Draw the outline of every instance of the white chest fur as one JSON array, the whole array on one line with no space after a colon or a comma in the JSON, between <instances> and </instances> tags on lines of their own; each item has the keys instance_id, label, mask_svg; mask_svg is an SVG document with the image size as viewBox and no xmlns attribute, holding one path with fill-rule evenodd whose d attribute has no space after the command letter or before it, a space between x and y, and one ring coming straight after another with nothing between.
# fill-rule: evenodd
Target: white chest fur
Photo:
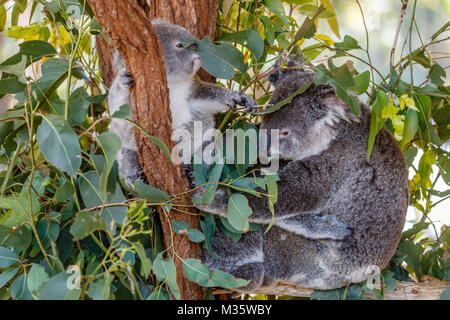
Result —
<instances>
[{"instance_id":1,"label":"white chest fur","mask_svg":"<svg viewBox=\"0 0 450 320\"><path fill-rule=\"evenodd\" d=\"M168 84L170 101L170 107L172 116L172 120L173 130L182 128L185 124L191 120L191 113L190 106L188 100L191 93L191 82L179 82L173 83L169 82Z\"/></svg>"}]
</instances>

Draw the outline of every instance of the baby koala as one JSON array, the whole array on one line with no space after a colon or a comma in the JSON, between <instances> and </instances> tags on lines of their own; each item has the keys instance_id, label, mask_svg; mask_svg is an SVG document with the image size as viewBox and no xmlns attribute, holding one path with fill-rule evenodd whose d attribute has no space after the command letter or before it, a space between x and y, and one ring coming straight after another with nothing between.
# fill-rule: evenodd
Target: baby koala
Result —
<instances>
[{"instance_id":1,"label":"baby koala","mask_svg":"<svg viewBox=\"0 0 450 320\"><path fill-rule=\"evenodd\" d=\"M260 287L271 287L280 281L304 287L326 290L364 281L380 272L388 263L395 251L403 229L409 198L409 184L404 158L391 134L383 128L377 135L370 160L366 160L370 123L370 109L362 103L359 116L355 117L347 105L336 96L332 86L312 84L304 94L299 95L279 110L264 116L260 129L278 129L280 138L278 155L281 160L279 172L278 199L275 205L275 224L266 234L264 225L259 231L246 232L237 243L220 232L216 234L212 246L218 258L214 259L205 251L204 262L212 269L220 269L251 282L241 290L252 291ZM276 87L269 103L274 104L291 95L299 87L313 80L315 74L296 68L296 63L291 61L288 68L275 71L269 79ZM266 197L258 197L246 194L252 211L248 221L266 225L272 220ZM229 193L226 189L219 187L212 203L195 205L201 210L226 217ZM193 194L194 203L199 203L202 195L199 191Z\"/></svg>"},{"instance_id":2,"label":"baby koala","mask_svg":"<svg viewBox=\"0 0 450 320\"><path fill-rule=\"evenodd\" d=\"M167 80L169 90L170 104L174 140L190 133L190 140L193 135L194 121L201 121L203 132L215 128L215 115L237 105L241 105L250 108L256 105L255 101L248 95L224 88L218 85L204 82L197 78L196 74L201 66L201 59L195 52L195 44L188 47L184 46L183 42L188 41L194 38L185 28L167 22L163 20L155 20L151 22L163 49ZM142 171L139 164L132 126L121 119L112 119L110 131L122 138L122 146L117 157L119 168L119 176L125 180L125 184L130 187L136 179L142 178ZM126 69L118 52L116 58L116 64L117 76L114 80L109 91L108 104L111 115L125 104L130 104L130 89L133 83L129 73ZM194 150L190 150L192 155Z\"/></svg>"}]
</instances>

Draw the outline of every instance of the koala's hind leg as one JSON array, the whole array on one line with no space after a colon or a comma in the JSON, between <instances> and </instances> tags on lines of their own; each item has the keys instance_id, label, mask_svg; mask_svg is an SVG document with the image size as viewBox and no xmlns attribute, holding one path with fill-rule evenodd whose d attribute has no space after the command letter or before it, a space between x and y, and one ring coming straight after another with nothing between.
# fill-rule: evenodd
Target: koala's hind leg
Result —
<instances>
[{"instance_id":1,"label":"koala's hind leg","mask_svg":"<svg viewBox=\"0 0 450 320\"><path fill-rule=\"evenodd\" d=\"M119 178L123 179L124 185L128 188L132 190L134 189L133 183L137 180L147 183L145 176L139 162L137 151L135 150L122 147L119 151L117 156L117 160L119 165Z\"/></svg>"},{"instance_id":2,"label":"koala's hind leg","mask_svg":"<svg viewBox=\"0 0 450 320\"><path fill-rule=\"evenodd\" d=\"M316 214L306 213L304 214L299 214L295 216L281 220L276 220L275 225L285 230L310 239L321 239L342 240L347 236L351 234L351 230L347 224L338 220L333 215L326 215L320 216Z\"/></svg>"},{"instance_id":3,"label":"koala's hind leg","mask_svg":"<svg viewBox=\"0 0 450 320\"><path fill-rule=\"evenodd\" d=\"M217 257L215 259L205 250L203 257L203 262L211 269L218 269L229 273L236 277L251 281L244 287L237 288L240 290L250 292L260 287L263 281L265 272L264 267L263 240L261 231L254 231L243 234L241 239L236 242L222 232L218 230L213 239L212 248Z\"/></svg>"}]
</instances>

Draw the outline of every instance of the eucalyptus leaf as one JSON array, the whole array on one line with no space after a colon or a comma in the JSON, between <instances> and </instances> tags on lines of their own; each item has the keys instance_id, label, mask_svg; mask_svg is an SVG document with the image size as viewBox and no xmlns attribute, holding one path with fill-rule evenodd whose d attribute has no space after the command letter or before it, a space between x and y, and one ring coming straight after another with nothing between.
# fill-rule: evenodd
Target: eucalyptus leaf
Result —
<instances>
[{"instance_id":1,"label":"eucalyptus leaf","mask_svg":"<svg viewBox=\"0 0 450 320\"><path fill-rule=\"evenodd\" d=\"M16 264L20 262L18 255L13 251L9 249L4 247L0 247L0 268L6 268Z\"/></svg>"},{"instance_id":2,"label":"eucalyptus leaf","mask_svg":"<svg viewBox=\"0 0 450 320\"><path fill-rule=\"evenodd\" d=\"M244 195L235 193L231 195L228 201L227 218L229 223L236 229L242 232L249 230L249 224L248 219L252 212L252 211L248 203L248 199Z\"/></svg>"},{"instance_id":3,"label":"eucalyptus leaf","mask_svg":"<svg viewBox=\"0 0 450 320\"><path fill-rule=\"evenodd\" d=\"M241 44L245 46L252 52L256 59L260 59L264 51L264 42L260 35L258 31L254 29L245 30L233 33L222 33L222 34L219 40L221 41L236 42Z\"/></svg>"},{"instance_id":4,"label":"eucalyptus leaf","mask_svg":"<svg viewBox=\"0 0 450 320\"><path fill-rule=\"evenodd\" d=\"M176 279L176 270L175 265L172 258L163 259L161 252L154 261L153 264L153 271L155 275L159 281L166 281L170 289L172 294L174 295L176 299L180 299L180 293L178 285Z\"/></svg>"},{"instance_id":5,"label":"eucalyptus leaf","mask_svg":"<svg viewBox=\"0 0 450 320\"><path fill-rule=\"evenodd\" d=\"M73 285L72 277L77 276L71 274L67 272L62 272L54 276L49 279L43 288L40 299L45 300L77 300L80 296L82 290Z\"/></svg>"},{"instance_id":6,"label":"eucalyptus leaf","mask_svg":"<svg viewBox=\"0 0 450 320\"><path fill-rule=\"evenodd\" d=\"M50 114L46 116L42 116L43 120L37 132L37 138L41 151L49 162L56 167L61 170L68 173L70 176L75 177L81 165L81 149L78 137L68 122L53 114Z\"/></svg>"},{"instance_id":7,"label":"eucalyptus leaf","mask_svg":"<svg viewBox=\"0 0 450 320\"><path fill-rule=\"evenodd\" d=\"M229 79L235 75L235 69L240 71L242 74L246 73L248 67L244 62L244 58L241 52L234 47L228 44L224 44L216 45L212 43L209 37L206 37L202 40L195 39L193 40L198 46L198 50L195 51L200 57L202 61L202 66L205 70L216 78Z\"/></svg>"}]
</instances>

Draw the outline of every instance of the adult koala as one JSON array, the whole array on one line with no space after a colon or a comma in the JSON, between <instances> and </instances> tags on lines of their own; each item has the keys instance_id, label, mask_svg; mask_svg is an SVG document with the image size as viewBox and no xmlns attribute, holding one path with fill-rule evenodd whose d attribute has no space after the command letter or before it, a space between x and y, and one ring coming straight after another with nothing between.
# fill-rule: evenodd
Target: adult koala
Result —
<instances>
[{"instance_id":1,"label":"adult koala","mask_svg":"<svg viewBox=\"0 0 450 320\"><path fill-rule=\"evenodd\" d=\"M278 189L278 201L275 205L275 225L264 235L265 228L244 234L241 240L236 243L224 234L217 233L212 246L219 259L213 259L205 252L204 262L211 268L224 270L251 282L243 290L251 291L260 287L269 287L279 281L316 289L333 289L352 283L362 282L385 268L396 249L403 229L409 198L409 186L404 158L394 139L388 131L383 128L377 135L370 159L366 160L370 123L370 109L362 103L359 116L355 117L347 105L336 97L333 86L312 84L305 93L296 97L281 109L264 117L260 129L280 129L279 153L280 163ZM314 73L299 69L295 62L290 61L287 68L276 71L269 78L276 88L269 103L274 104L294 93L297 88L313 80ZM248 221L267 225L272 219L266 197L257 197L246 194L253 212ZM201 210L226 217L229 194L224 188L218 188L213 203L196 205ZM193 196L197 203L202 195L198 190Z\"/></svg>"}]
</instances>

